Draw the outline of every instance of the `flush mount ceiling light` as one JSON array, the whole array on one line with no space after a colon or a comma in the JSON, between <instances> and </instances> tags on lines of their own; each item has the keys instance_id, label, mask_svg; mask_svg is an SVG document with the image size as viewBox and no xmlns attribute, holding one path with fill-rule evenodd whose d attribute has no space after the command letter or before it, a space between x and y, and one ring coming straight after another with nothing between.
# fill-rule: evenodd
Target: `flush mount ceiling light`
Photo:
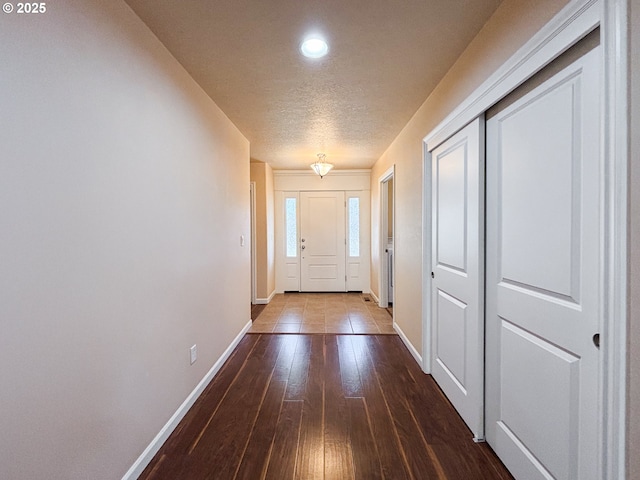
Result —
<instances>
[{"instance_id":1,"label":"flush mount ceiling light","mask_svg":"<svg viewBox=\"0 0 640 480\"><path fill-rule=\"evenodd\" d=\"M320 58L324 56L328 53L329 48L327 43L322 39L318 37L309 37L301 44L300 49L303 55L306 57L314 59Z\"/></svg>"},{"instance_id":2,"label":"flush mount ceiling light","mask_svg":"<svg viewBox=\"0 0 640 480\"><path fill-rule=\"evenodd\" d=\"M333 168L332 164L326 162L326 155L322 153L317 153L318 160L311 165L311 167L317 175L318 175L322 178Z\"/></svg>"}]
</instances>

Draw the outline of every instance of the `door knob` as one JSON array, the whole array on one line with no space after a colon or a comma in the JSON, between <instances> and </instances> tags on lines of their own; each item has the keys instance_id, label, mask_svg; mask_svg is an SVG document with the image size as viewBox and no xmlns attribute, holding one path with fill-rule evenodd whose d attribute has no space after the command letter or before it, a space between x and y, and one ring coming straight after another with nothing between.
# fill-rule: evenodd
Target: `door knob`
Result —
<instances>
[{"instance_id":1,"label":"door knob","mask_svg":"<svg viewBox=\"0 0 640 480\"><path fill-rule=\"evenodd\" d=\"M594 334L592 339L595 346L599 349L600 347L600 335L601 334L598 333Z\"/></svg>"},{"instance_id":2,"label":"door knob","mask_svg":"<svg viewBox=\"0 0 640 480\"><path fill-rule=\"evenodd\" d=\"M302 237L301 242L305 242L305 239L303 238Z\"/></svg>"},{"instance_id":3,"label":"door knob","mask_svg":"<svg viewBox=\"0 0 640 480\"><path fill-rule=\"evenodd\" d=\"M302 245L301 248L303 251L305 249L305 245Z\"/></svg>"}]
</instances>

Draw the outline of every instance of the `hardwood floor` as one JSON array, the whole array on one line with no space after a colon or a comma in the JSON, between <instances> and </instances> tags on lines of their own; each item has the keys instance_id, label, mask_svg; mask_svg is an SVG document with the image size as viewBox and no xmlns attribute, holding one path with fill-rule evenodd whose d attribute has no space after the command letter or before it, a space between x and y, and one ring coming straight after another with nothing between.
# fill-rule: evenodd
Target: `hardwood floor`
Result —
<instances>
[{"instance_id":1,"label":"hardwood floor","mask_svg":"<svg viewBox=\"0 0 640 480\"><path fill-rule=\"evenodd\" d=\"M488 446L474 443L470 432L430 377L423 374L398 337L390 335L256 335L245 336L232 355L140 477L144 480L175 479L252 479L333 479L337 480L404 479L508 479L512 478Z\"/></svg>"},{"instance_id":2,"label":"hardwood floor","mask_svg":"<svg viewBox=\"0 0 640 480\"><path fill-rule=\"evenodd\" d=\"M392 317L386 309L380 308L374 303L365 299L369 297L358 293L288 293L275 295L273 299L256 318L251 317L254 321L249 333L305 333L322 334L326 333L341 334L395 334Z\"/></svg>"}]
</instances>

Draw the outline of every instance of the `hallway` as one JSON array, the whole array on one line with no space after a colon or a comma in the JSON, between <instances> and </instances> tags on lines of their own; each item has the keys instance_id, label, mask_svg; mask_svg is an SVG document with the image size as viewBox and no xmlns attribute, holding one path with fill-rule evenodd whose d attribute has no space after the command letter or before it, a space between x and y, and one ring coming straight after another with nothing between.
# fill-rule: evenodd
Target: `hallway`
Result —
<instances>
[{"instance_id":1,"label":"hallway","mask_svg":"<svg viewBox=\"0 0 640 480\"><path fill-rule=\"evenodd\" d=\"M209 0L69 0L23 4L6 0L0 36L4 69L1 82L0 277L0 404L3 410L0 443L0 480L89 480L283 478L509 478L499 458L518 480L557 478L588 480L640 480L640 379L640 0L430 0L409 2ZM370 291L371 302L353 295L275 294L298 290ZM311 39L327 45L324 58L308 58L300 47ZM253 323L251 302L265 308ZM334 230L318 227L315 220L328 218ZM393 301L393 316L377 307ZM487 444L473 444L472 429ZM471 141L451 141L465 131Z\"/></svg>"},{"instance_id":2,"label":"hallway","mask_svg":"<svg viewBox=\"0 0 640 480\"><path fill-rule=\"evenodd\" d=\"M512 478L487 445L473 443L471 434L430 377L423 374L397 336L387 335L294 335L246 335L220 372L191 409L141 476L141 480L178 479L337 479L390 479L507 479Z\"/></svg>"}]
</instances>

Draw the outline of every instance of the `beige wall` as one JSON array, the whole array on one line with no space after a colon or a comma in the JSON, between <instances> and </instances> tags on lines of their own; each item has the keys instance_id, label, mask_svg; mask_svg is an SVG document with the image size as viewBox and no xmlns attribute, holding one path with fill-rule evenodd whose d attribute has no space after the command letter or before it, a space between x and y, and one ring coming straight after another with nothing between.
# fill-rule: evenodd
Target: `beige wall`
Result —
<instances>
[{"instance_id":1,"label":"beige wall","mask_svg":"<svg viewBox=\"0 0 640 480\"><path fill-rule=\"evenodd\" d=\"M0 479L120 479L250 319L250 248L240 246L240 235L249 236L249 143L122 1L55 0L44 15L0 15L2 73L0 81L0 383ZM198 343L198 361L189 366L189 346Z\"/></svg>"},{"instance_id":2,"label":"beige wall","mask_svg":"<svg viewBox=\"0 0 640 480\"><path fill-rule=\"evenodd\" d=\"M250 169L251 181L256 183L255 195L256 199L256 298L262 301L269 298L275 289L275 278L274 211L274 198L273 171L270 165L263 162L251 160Z\"/></svg>"},{"instance_id":3,"label":"beige wall","mask_svg":"<svg viewBox=\"0 0 640 480\"><path fill-rule=\"evenodd\" d=\"M505 0L414 116L374 166L372 172L372 255L371 284L373 292L378 296L379 256L379 221L380 215L379 178L391 165L396 164L395 183L395 230L394 248L396 267L394 308L395 320L418 352L422 351L421 305L422 301L421 283L422 217L422 139L472 92L566 4L568 0L542 0L534 3L529 0Z\"/></svg>"},{"instance_id":4,"label":"beige wall","mask_svg":"<svg viewBox=\"0 0 640 480\"><path fill-rule=\"evenodd\" d=\"M640 456L638 452L640 448L640 0L630 0L631 27L630 34L631 48L629 57L631 61L631 112L630 199L630 234L629 238L630 258L629 279L630 283L629 314L630 323L629 328L629 373L630 381L628 393L629 409L628 422L629 426L628 449L629 468L628 479L640 479Z\"/></svg>"}]
</instances>

